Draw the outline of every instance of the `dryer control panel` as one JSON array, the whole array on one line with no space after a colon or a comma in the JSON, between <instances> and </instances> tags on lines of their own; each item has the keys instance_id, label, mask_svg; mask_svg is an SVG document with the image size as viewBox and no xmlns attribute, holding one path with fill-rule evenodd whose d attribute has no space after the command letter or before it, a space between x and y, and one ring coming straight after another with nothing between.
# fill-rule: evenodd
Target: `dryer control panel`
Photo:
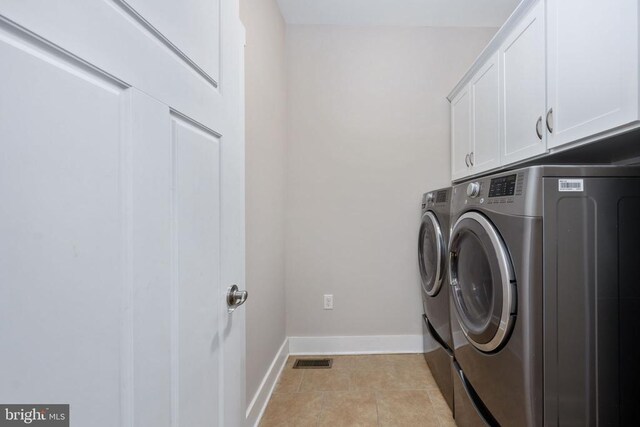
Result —
<instances>
[{"instance_id":1,"label":"dryer control panel","mask_svg":"<svg viewBox=\"0 0 640 427\"><path fill-rule=\"evenodd\" d=\"M446 205L449 201L449 196L450 190L441 190L427 193L423 194L422 207L424 209L429 206L440 205Z\"/></svg>"}]
</instances>

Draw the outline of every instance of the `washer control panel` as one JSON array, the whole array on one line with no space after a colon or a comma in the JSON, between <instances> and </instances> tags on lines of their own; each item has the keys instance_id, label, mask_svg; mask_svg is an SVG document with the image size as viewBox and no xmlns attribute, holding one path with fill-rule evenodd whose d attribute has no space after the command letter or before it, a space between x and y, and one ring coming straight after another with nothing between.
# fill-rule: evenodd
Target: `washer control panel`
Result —
<instances>
[{"instance_id":1,"label":"washer control panel","mask_svg":"<svg viewBox=\"0 0 640 427\"><path fill-rule=\"evenodd\" d=\"M541 168L535 166L512 171L505 171L501 173L483 177L479 177L454 185L451 200L451 210L454 215L461 211L477 209L516 215L539 216L542 204L540 200L542 196L542 180L540 173Z\"/></svg>"},{"instance_id":2,"label":"washer control panel","mask_svg":"<svg viewBox=\"0 0 640 427\"><path fill-rule=\"evenodd\" d=\"M491 177L484 177L467 183L461 184L454 189L454 195L465 205L470 207L477 206L485 206L495 208L507 205L513 205L522 198L525 182L525 172L519 171L515 173L506 173L499 176Z\"/></svg>"},{"instance_id":3,"label":"washer control panel","mask_svg":"<svg viewBox=\"0 0 640 427\"><path fill-rule=\"evenodd\" d=\"M517 174L513 174L511 175L503 176L491 179L490 184L488 196L489 198L498 197L505 197L514 196L515 194L517 178Z\"/></svg>"}]
</instances>

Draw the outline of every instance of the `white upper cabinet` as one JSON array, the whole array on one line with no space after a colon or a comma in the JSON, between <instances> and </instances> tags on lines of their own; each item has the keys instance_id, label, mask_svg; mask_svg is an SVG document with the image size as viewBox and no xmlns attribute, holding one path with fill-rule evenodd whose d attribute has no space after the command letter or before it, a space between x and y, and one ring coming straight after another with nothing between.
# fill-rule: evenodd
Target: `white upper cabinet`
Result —
<instances>
[{"instance_id":1,"label":"white upper cabinet","mask_svg":"<svg viewBox=\"0 0 640 427\"><path fill-rule=\"evenodd\" d=\"M464 114L470 113L470 130L457 129L460 125L453 125L452 148L453 162L452 179L456 180L597 140L640 127L640 2L636 0L523 0L448 97L452 102L452 120L463 120L462 111L454 102L466 102Z\"/></svg>"},{"instance_id":2,"label":"white upper cabinet","mask_svg":"<svg viewBox=\"0 0 640 427\"><path fill-rule=\"evenodd\" d=\"M503 90L503 117L502 122L504 137L502 156L503 163L511 163L544 153L546 149L545 135L542 125L545 108L545 44L544 21L544 4L540 1L529 11L509 35L500 48L500 54L502 58Z\"/></svg>"},{"instance_id":3,"label":"white upper cabinet","mask_svg":"<svg viewBox=\"0 0 640 427\"><path fill-rule=\"evenodd\" d=\"M471 150L471 98L469 88L469 84L451 101L451 129L452 149L451 153L452 171L452 179L455 180L467 176L470 172L469 154Z\"/></svg>"},{"instance_id":4,"label":"white upper cabinet","mask_svg":"<svg viewBox=\"0 0 640 427\"><path fill-rule=\"evenodd\" d=\"M500 88L500 71L499 56L496 52L472 79L470 84L472 101L472 120L471 151L469 155L469 161L472 173L478 173L500 166L500 145L501 141L500 122L501 103Z\"/></svg>"},{"instance_id":5,"label":"white upper cabinet","mask_svg":"<svg viewBox=\"0 0 640 427\"><path fill-rule=\"evenodd\" d=\"M638 120L638 82L639 78L638 57L638 31L639 9L638 0L547 0L547 21L548 25L547 50L548 65L547 72L547 86L549 129L548 143L550 148L555 147L595 135Z\"/></svg>"},{"instance_id":6,"label":"white upper cabinet","mask_svg":"<svg viewBox=\"0 0 640 427\"><path fill-rule=\"evenodd\" d=\"M452 140L452 179L456 180L500 166L500 76L499 57L497 53L488 60L472 79L456 96L451 102Z\"/></svg>"}]
</instances>

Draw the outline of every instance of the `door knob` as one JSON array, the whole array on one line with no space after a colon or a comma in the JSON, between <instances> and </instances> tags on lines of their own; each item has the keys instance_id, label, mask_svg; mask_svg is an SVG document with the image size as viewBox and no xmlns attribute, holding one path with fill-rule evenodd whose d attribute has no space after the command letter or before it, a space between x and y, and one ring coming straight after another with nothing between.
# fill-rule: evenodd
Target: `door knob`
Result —
<instances>
[{"instance_id":1,"label":"door knob","mask_svg":"<svg viewBox=\"0 0 640 427\"><path fill-rule=\"evenodd\" d=\"M243 304L247 300L248 296L248 291L239 291L237 286L235 284L228 288L227 297L228 312L231 313L238 307Z\"/></svg>"}]
</instances>

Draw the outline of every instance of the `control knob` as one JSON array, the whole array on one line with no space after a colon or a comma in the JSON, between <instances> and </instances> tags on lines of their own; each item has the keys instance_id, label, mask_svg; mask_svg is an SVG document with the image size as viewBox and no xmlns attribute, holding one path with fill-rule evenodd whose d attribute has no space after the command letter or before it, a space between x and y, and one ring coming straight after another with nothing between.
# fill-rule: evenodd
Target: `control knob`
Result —
<instances>
[{"instance_id":1,"label":"control knob","mask_svg":"<svg viewBox=\"0 0 640 427\"><path fill-rule=\"evenodd\" d=\"M434 200L434 194L432 193L428 193L426 196L426 202L428 203L432 203Z\"/></svg>"},{"instance_id":2,"label":"control knob","mask_svg":"<svg viewBox=\"0 0 640 427\"><path fill-rule=\"evenodd\" d=\"M480 184L477 182L473 182L468 184L467 189L467 196L474 198L478 196L480 192Z\"/></svg>"}]
</instances>

